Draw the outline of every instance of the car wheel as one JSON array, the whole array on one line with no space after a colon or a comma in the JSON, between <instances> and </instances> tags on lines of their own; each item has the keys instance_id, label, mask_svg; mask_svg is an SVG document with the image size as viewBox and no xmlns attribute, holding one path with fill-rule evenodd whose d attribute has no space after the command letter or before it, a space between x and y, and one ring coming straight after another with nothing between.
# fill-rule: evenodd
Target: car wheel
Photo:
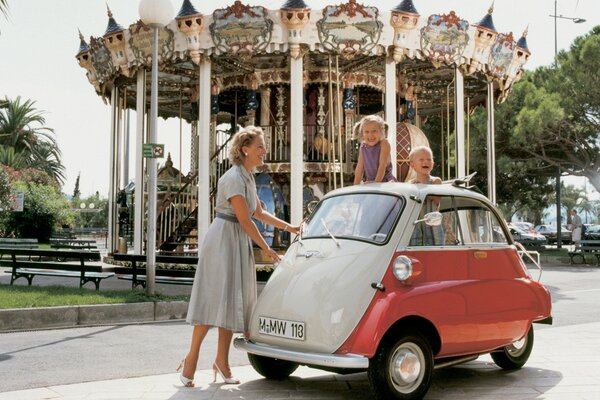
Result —
<instances>
[{"instance_id":1,"label":"car wheel","mask_svg":"<svg viewBox=\"0 0 600 400\"><path fill-rule=\"evenodd\" d=\"M279 380L283 380L287 378L298 368L298 364L293 362L261 356L249 353L247 354L251 365L259 374L268 379Z\"/></svg>"},{"instance_id":2,"label":"car wheel","mask_svg":"<svg viewBox=\"0 0 600 400\"><path fill-rule=\"evenodd\" d=\"M533 327L530 327L526 336L522 339L498 350L490 354L494 362L503 369L508 370L513 370L521 368L527 361L531 353L533 347L534 339Z\"/></svg>"},{"instance_id":3,"label":"car wheel","mask_svg":"<svg viewBox=\"0 0 600 400\"><path fill-rule=\"evenodd\" d=\"M374 357L369 362L368 375L371 388L377 399L421 399L429 389L433 368L433 357L431 347L428 341L419 334L409 334L399 337L392 337L382 343Z\"/></svg>"}]
</instances>

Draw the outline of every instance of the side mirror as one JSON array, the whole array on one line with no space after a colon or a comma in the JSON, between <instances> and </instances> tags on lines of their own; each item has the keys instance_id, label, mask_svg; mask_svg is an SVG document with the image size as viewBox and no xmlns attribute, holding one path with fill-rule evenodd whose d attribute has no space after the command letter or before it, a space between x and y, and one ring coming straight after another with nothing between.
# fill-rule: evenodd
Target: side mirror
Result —
<instances>
[{"instance_id":1,"label":"side mirror","mask_svg":"<svg viewBox=\"0 0 600 400\"><path fill-rule=\"evenodd\" d=\"M308 212L308 214L312 214L312 213L315 209L318 203L318 201L316 200L312 200L314 201L311 201L307 204L306 208Z\"/></svg>"},{"instance_id":2,"label":"side mirror","mask_svg":"<svg viewBox=\"0 0 600 400\"><path fill-rule=\"evenodd\" d=\"M414 224L416 224L420 222L425 222L426 225L431 226L437 226L441 225L442 221L442 217L443 217L441 213L437 211L433 211L428 213L424 215L424 218L415 221Z\"/></svg>"}]
</instances>

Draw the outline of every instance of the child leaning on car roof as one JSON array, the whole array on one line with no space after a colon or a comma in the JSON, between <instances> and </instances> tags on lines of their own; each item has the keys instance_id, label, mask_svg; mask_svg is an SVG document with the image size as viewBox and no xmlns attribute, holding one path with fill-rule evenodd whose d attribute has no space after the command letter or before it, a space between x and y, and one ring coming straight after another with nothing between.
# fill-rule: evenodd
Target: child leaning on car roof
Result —
<instances>
[{"instance_id":1,"label":"child leaning on car roof","mask_svg":"<svg viewBox=\"0 0 600 400\"><path fill-rule=\"evenodd\" d=\"M426 146L417 146L410 151L409 156L410 167L416 172L417 176L410 181L410 183L419 184L441 184L442 180L438 177L433 177L430 174L435 164L433 158L432 150ZM445 245L444 227L442 225L434 226L430 226L422 222L416 224L410 240L410 246ZM426 200L422 214L439 210L440 199L436 197L429 196Z\"/></svg>"},{"instance_id":2,"label":"child leaning on car roof","mask_svg":"<svg viewBox=\"0 0 600 400\"><path fill-rule=\"evenodd\" d=\"M359 122L354 125L354 133L356 137L360 138L361 142L359 149L358 161L355 170L354 184L374 182L395 182L396 180L392 172L392 167L390 155L390 145L386 138L388 125L380 116L374 115L369 115L362 118Z\"/></svg>"}]
</instances>

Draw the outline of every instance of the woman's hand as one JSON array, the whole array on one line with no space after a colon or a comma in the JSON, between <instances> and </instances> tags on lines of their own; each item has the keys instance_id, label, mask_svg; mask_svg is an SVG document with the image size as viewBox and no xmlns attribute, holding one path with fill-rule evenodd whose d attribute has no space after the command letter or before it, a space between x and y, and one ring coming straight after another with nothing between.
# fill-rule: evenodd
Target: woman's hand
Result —
<instances>
[{"instance_id":1,"label":"woman's hand","mask_svg":"<svg viewBox=\"0 0 600 400\"><path fill-rule=\"evenodd\" d=\"M298 235L300 231L300 227L301 225L296 226L290 225L285 227L284 231L292 233Z\"/></svg>"},{"instance_id":2,"label":"woman's hand","mask_svg":"<svg viewBox=\"0 0 600 400\"><path fill-rule=\"evenodd\" d=\"M267 250L263 250L264 253L272 259L274 263L279 263L281 259L278 253L270 247L268 247Z\"/></svg>"}]
</instances>

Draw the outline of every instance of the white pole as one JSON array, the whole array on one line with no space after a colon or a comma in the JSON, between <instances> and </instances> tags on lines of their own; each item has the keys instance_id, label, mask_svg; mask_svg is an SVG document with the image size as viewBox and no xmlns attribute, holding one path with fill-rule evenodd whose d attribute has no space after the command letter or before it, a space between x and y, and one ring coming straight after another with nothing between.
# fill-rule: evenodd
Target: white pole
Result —
<instances>
[{"instance_id":1,"label":"white pole","mask_svg":"<svg viewBox=\"0 0 600 400\"><path fill-rule=\"evenodd\" d=\"M455 68L455 122L456 144L456 178L458 178L466 176L465 147L465 123L464 100L464 77L462 72L459 68Z\"/></svg>"},{"instance_id":2,"label":"white pole","mask_svg":"<svg viewBox=\"0 0 600 400\"><path fill-rule=\"evenodd\" d=\"M210 129L211 116L210 114L211 76L211 65L209 57L203 57L199 66L199 103L198 126L198 140L199 144L198 149L198 211L197 215L198 221L198 245L200 246L208 230L210 223Z\"/></svg>"},{"instance_id":3,"label":"white pole","mask_svg":"<svg viewBox=\"0 0 600 400\"><path fill-rule=\"evenodd\" d=\"M397 155L396 138L397 112L396 95L396 66L393 57L387 57L385 71L385 119L389 126L388 139L390 146L390 158L392 161L392 173L397 177L397 166L396 159Z\"/></svg>"},{"instance_id":4,"label":"white pole","mask_svg":"<svg viewBox=\"0 0 600 400\"><path fill-rule=\"evenodd\" d=\"M290 82L291 109L290 116L291 136L290 167L291 171L290 182L290 220L292 224L297 225L303 220L303 168L304 170L303 150L303 61L302 57L295 58L289 55L290 65Z\"/></svg>"},{"instance_id":5,"label":"white pole","mask_svg":"<svg viewBox=\"0 0 600 400\"><path fill-rule=\"evenodd\" d=\"M487 87L487 162L488 166L487 170L488 176L488 198L492 203L496 204L496 179L495 156L495 129L494 112L495 108L494 101L494 87L493 82L488 82Z\"/></svg>"},{"instance_id":6,"label":"white pole","mask_svg":"<svg viewBox=\"0 0 600 400\"><path fill-rule=\"evenodd\" d=\"M145 71L141 68L137 74L136 123L136 140L135 163L135 177L134 224L134 254L142 254L143 250L143 232L144 210L144 168L143 155L144 131L145 109Z\"/></svg>"},{"instance_id":7,"label":"white pole","mask_svg":"<svg viewBox=\"0 0 600 400\"><path fill-rule=\"evenodd\" d=\"M146 291L148 295L154 295L155 289L156 236L157 181L157 163L156 158L148 158L147 164L148 172L148 210L147 233L146 260ZM158 88L158 40L159 26L153 26L153 42L152 63L151 86L150 128L149 142L155 144L157 136L157 116L158 98L157 94Z\"/></svg>"}]
</instances>

